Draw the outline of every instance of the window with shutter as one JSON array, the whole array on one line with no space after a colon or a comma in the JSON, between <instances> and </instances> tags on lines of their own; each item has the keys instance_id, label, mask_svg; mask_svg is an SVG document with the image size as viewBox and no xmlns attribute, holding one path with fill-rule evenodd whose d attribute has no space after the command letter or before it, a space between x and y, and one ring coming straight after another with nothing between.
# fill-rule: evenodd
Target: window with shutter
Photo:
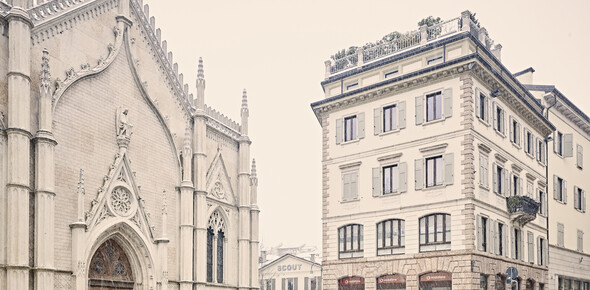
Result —
<instances>
[{"instance_id":1,"label":"window with shutter","mask_svg":"<svg viewBox=\"0 0 590 290\"><path fill-rule=\"evenodd\" d=\"M442 104L442 94L440 91L438 92L426 95L426 122L437 120L442 118L443 111Z\"/></svg>"},{"instance_id":2,"label":"window with shutter","mask_svg":"<svg viewBox=\"0 0 590 290\"><path fill-rule=\"evenodd\" d=\"M358 170L354 170L352 171L342 172L342 200L347 201L351 200L358 199Z\"/></svg>"},{"instance_id":3,"label":"window with shutter","mask_svg":"<svg viewBox=\"0 0 590 290\"><path fill-rule=\"evenodd\" d=\"M397 109L396 105L392 105L383 108L383 132L387 132L398 129L398 122Z\"/></svg>"},{"instance_id":4,"label":"window with shutter","mask_svg":"<svg viewBox=\"0 0 590 290\"><path fill-rule=\"evenodd\" d=\"M443 103L442 105L444 106L443 115L446 119L452 117L453 109L453 105L452 107L453 101L453 97L452 88L448 88L444 90L443 95L444 93L443 99Z\"/></svg>"},{"instance_id":5,"label":"window with shutter","mask_svg":"<svg viewBox=\"0 0 590 290\"><path fill-rule=\"evenodd\" d=\"M578 144L577 147L577 167L581 169L583 168L583 148L582 146Z\"/></svg>"},{"instance_id":6,"label":"window with shutter","mask_svg":"<svg viewBox=\"0 0 590 290\"><path fill-rule=\"evenodd\" d=\"M357 138L358 131L357 122L357 115L345 118L344 119L344 142L345 142L358 139Z\"/></svg>"},{"instance_id":7,"label":"window with shutter","mask_svg":"<svg viewBox=\"0 0 590 290\"><path fill-rule=\"evenodd\" d=\"M441 185L443 184L443 156L436 156L434 157L426 158L426 187L431 187Z\"/></svg>"},{"instance_id":8,"label":"window with shutter","mask_svg":"<svg viewBox=\"0 0 590 290\"><path fill-rule=\"evenodd\" d=\"M577 251L582 252L583 252L583 232L580 230L578 230L577 233Z\"/></svg>"},{"instance_id":9,"label":"window with shutter","mask_svg":"<svg viewBox=\"0 0 590 290\"><path fill-rule=\"evenodd\" d=\"M564 135L563 136L563 144L564 150L563 148L564 155L562 156L567 157L572 157L573 155L573 134L566 134Z\"/></svg>"},{"instance_id":10,"label":"window with shutter","mask_svg":"<svg viewBox=\"0 0 590 290\"><path fill-rule=\"evenodd\" d=\"M419 190L423 189L424 181L424 168L423 170L424 164L424 159L417 159L416 158L414 167L415 169L415 175L414 173L415 180L415 190Z\"/></svg>"},{"instance_id":11,"label":"window with shutter","mask_svg":"<svg viewBox=\"0 0 590 290\"><path fill-rule=\"evenodd\" d=\"M557 245L563 247L564 245L564 225L560 223L558 223L557 226Z\"/></svg>"},{"instance_id":12,"label":"window with shutter","mask_svg":"<svg viewBox=\"0 0 590 290\"><path fill-rule=\"evenodd\" d=\"M415 121L416 125L419 125L423 123L424 121L424 97L422 96L418 96L416 97L415 98Z\"/></svg>"},{"instance_id":13,"label":"window with shutter","mask_svg":"<svg viewBox=\"0 0 590 290\"><path fill-rule=\"evenodd\" d=\"M528 255L528 262L533 263L534 263L534 235L531 231L527 232L527 236L528 240L527 239Z\"/></svg>"},{"instance_id":14,"label":"window with shutter","mask_svg":"<svg viewBox=\"0 0 590 290\"><path fill-rule=\"evenodd\" d=\"M378 134L382 133L382 120L382 108L380 107L374 109L374 135L378 135Z\"/></svg>"}]
</instances>

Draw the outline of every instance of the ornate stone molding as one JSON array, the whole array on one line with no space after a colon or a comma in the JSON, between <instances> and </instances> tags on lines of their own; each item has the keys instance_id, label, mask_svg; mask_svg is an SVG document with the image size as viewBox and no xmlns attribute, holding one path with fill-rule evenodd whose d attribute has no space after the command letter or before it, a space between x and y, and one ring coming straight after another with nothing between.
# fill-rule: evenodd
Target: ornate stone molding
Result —
<instances>
[{"instance_id":1,"label":"ornate stone molding","mask_svg":"<svg viewBox=\"0 0 590 290\"><path fill-rule=\"evenodd\" d=\"M5 3L1 1L0 2L0 15L5 16L11 8L11 6L6 3Z\"/></svg>"},{"instance_id":2,"label":"ornate stone molding","mask_svg":"<svg viewBox=\"0 0 590 290\"><path fill-rule=\"evenodd\" d=\"M117 26L112 29L115 37L115 44L109 44L107 48L108 50L107 58L100 57L95 67L91 68L90 64L86 63L81 65L79 70L77 72L73 67L66 71L66 78L62 81L59 77L55 81L55 90L52 97L53 111L54 111L62 95L76 82L86 77L97 74L103 71L112 64L114 60L120 51L123 40L123 30L125 30L124 24L121 21Z\"/></svg>"},{"instance_id":3,"label":"ornate stone molding","mask_svg":"<svg viewBox=\"0 0 590 290\"><path fill-rule=\"evenodd\" d=\"M33 46L39 44L53 37L73 28L78 24L99 16L117 7L120 0L104 0L100 1L78 0L54 0L33 8L28 11L28 13L35 26L32 30L31 38Z\"/></svg>"}]
</instances>

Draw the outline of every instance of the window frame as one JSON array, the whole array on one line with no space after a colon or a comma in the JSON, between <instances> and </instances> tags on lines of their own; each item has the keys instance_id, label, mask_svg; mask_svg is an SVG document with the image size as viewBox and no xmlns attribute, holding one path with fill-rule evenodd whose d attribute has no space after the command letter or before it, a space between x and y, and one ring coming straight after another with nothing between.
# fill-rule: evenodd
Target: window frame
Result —
<instances>
[{"instance_id":1,"label":"window frame","mask_svg":"<svg viewBox=\"0 0 590 290\"><path fill-rule=\"evenodd\" d=\"M355 114L353 115L344 117L343 120L343 143L349 142L351 141L358 140L358 116L359 115ZM348 127L348 126L352 126L350 133L353 136L349 136ZM348 125L348 120L352 120L350 125Z\"/></svg>"},{"instance_id":2,"label":"window frame","mask_svg":"<svg viewBox=\"0 0 590 290\"><path fill-rule=\"evenodd\" d=\"M399 130L398 118L399 118L398 114L399 114L398 106L398 102L393 104L389 104L382 107L382 121L381 119L382 125L382 132L380 133L387 133ZM391 110L389 115L390 119L390 129L386 131L386 110L389 110L387 109Z\"/></svg>"},{"instance_id":3,"label":"window frame","mask_svg":"<svg viewBox=\"0 0 590 290\"><path fill-rule=\"evenodd\" d=\"M439 155L436 155L424 158L424 162L425 170L424 174L425 176L425 188L430 188L444 185L444 165L443 154ZM433 183L431 186L429 183L429 160L434 162L433 168L432 173L433 171ZM438 176L436 171L439 171L441 175L440 178L440 182L437 181ZM440 168L437 167L440 166Z\"/></svg>"},{"instance_id":4,"label":"window frame","mask_svg":"<svg viewBox=\"0 0 590 290\"><path fill-rule=\"evenodd\" d=\"M556 154L561 157L564 157L564 142L563 138L564 134L562 132L558 131L556 131L556 137L554 142L556 142Z\"/></svg>"},{"instance_id":5,"label":"window frame","mask_svg":"<svg viewBox=\"0 0 590 290\"><path fill-rule=\"evenodd\" d=\"M381 183L382 188L381 193L382 196L398 193L399 193L399 184L395 184L395 188L394 186L394 182L396 179L396 174L399 182L399 170L398 163L393 163L395 164L390 164L383 166L381 166ZM386 175L385 173L386 169L390 169L389 171L390 175L389 177L390 185L389 183L390 191L386 193Z\"/></svg>"},{"instance_id":6,"label":"window frame","mask_svg":"<svg viewBox=\"0 0 590 290\"><path fill-rule=\"evenodd\" d=\"M364 250L363 231L364 226L360 224L348 224L342 226L338 228L338 259L360 258L364 256ZM357 244L355 249L354 245L355 241L354 230L356 226L357 232ZM348 241L347 239L350 232L350 243L351 249L347 248ZM342 230L343 242L341 239L341 232ZM341 248L342 243L344 245L344 249ZM355 256L355 253L359 255ZM350 254L350 256L347 255Z\"/></svg>"},{"instance_id":7,"label":"window frame","mask_svg":"<svg viewBox=\"0 0 590 290\"><path fill-rule=\"evenodd\" d=\"M444 213L433 213L419 218L419 242L420 252L425 252L445 250L450 250L451 240L451 225L447 224L447 220L450 224L452 215ZM440 224L442 227L442 241L438 241L439 228L437 226ZM433 228L434 232L430 233L430 217L433 217L434 224ZM434 241L430 241L430 237L431 233L434 238ZM442 216L442 223L439 223L438 220ZM426 248L429 246L435 246L434 249ZM446 245L438 249L437 245ZM424 241L422 241L422 235L424 235ZM446 232L448 227L448 233Z\"/></svg>"},{"instance_id":8,"label":"window frame","mask_svg":"<svg viewBox=\"0 0 590 290\"><path fill-rule=\"evenodd\" d=\"M359 191L358 193L359 185L359 173L360 171L358 166L354 166L356 167L346 170L342 170L341 174L342 176L342 183L341 202L345 202L359 200ZM352 181L350 181L351 185L349 190L354 190L354 197L351 192L350 194L349 192L350 198L347 198L345 190L346 190L346 176L355 176L356 180L355 185L353 188Z\"/></svg>"},{"instance_id":9,"label":"window frame","mask_svg":"<svg viewBox=\"0 0 590 290\"><path fill-rule=\"evenodd\" d=\"M377 256L382 256L400 254L404 254L405 250L405 220L401 219L396 219L392 219L384 220L376 224L376 242ZM389 246L387 246L386 239L386 230L385 226L389 223L390 229ZM397 223L397 245L394 245L394 223ZM381 232L381 238L378 237ZM389 253L384 253L385 251L389 251ZM381 240L381 247L380 244L380 238Z\"/></svg>"},{"instance_id":10,"label":"window frame","mask_svg":"<svg viewBox=\"0 0 590 290\"><path fill-rule=\"evenodd\" d=\"M397 68L394 69L386 72L384 72L384 79L387 79L398 74L399 74L399 69Z\"/></svg>"},{"instance_id":11,"label":"window frame","mask_svg":"<svg viewBox=\"0 0 590 290\"><path fill-rule=\"evenodd\" d=\"M506 246L504 243L504 241L506 233L506 228L507 228L506 224L505 224L501 222L497 222L498 226L496 230L496 234L498 235L498 249L496 249L498 253L498 255L503 256L507 255L506 254Z\"/></svg>"},{"instance_id":12,"label":"window frame","mask_svg":"<svg viewBox=\"0 0 590 290\"><path fill-rule=\"evenodd\" d=\"M555 199L558 201L564 203L564 194L563 190L564 186L564 179L558 176L557 177L557 183L558 199Z\"/></svg>"},{"instance_id":13,"label":"window frame","mask_svg":"<svg viewBox=\"0 0 590 290\"><path fill-rule=\"evenodd\" d=\"M435 122L440 120L444 120L443 113L443 90L437 90L437 91L430 93L425 94L425 113L424 123ZM429 98L433 98L433 111L434 119L429 119ZM437 108L439 109L440 113L438 117L436 116ZM438 96L438 103L436 102Z\"/></svg>"},{"instance_id":14,"label":"window frame","mask_svg":"<svg viewBox=\"0 0 590 290\"><path fill-rule=\"evenodd\" d=\"M482 121L488 125L489 125L489 97L485 94L483 92L479 91L479 96L477 96L479 99L479 112L477 112L477 117Z\"/></svg>"}]
</instances>

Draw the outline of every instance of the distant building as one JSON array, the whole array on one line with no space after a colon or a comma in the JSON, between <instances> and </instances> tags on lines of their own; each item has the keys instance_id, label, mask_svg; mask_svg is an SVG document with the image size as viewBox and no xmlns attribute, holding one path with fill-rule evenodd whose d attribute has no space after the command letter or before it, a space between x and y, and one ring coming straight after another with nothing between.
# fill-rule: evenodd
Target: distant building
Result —
<instances>
[{"instance_id":1,"label":"distant building","mask_svg":"<svg viewBox=\"0 0 590 290\"><path fill-rule=\"evenodd\" d=\"M276 259L270 261L260 268L259 271L261 290L321 290L321 264L290 254L286 254Z\"/></svg>"},{"instance_id":2,"label":"distant building","mask_svg":"<svg viewBox=\"0 0 590 290\"><path fill-rule=\"evenodd\" d=\"M322 281L324 289L546 289L550 282L548 263L548 213L547 209L546 140L556 129L543 115L545 106L501 64L501 45L496 45L470 12L465 10L459 17L405 34L393 34L374 44L341 52L326 63L326 75L322 85L326 96L311 105L322 128L322 192L323 216ZM574 238L573 227L567 231L569 240Z\"/></svg>"}]
</instances>

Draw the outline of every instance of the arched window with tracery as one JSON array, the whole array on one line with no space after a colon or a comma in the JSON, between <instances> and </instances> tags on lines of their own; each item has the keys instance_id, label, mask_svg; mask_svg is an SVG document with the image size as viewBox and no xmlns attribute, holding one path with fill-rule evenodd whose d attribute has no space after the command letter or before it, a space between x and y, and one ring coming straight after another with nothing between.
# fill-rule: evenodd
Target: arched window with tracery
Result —
<instances>
[{"instance_id":1,"label":"arched window with tracery","mask_svg":"<svg viewBox=\"0 0 590 290\"><path fill-rule=\"evenodd\" d=\"M92 258L89 266L88 285L90 290L97 289L133 289L135 284L131 267L129 261L125 252L113 238L106 241L97 249Z\"/></svg>"},{"instance_id":2,"label":"arched window with tracery","mask_svg":"<svg viewBox=\"0 0 590 290\"><path fill-rule=\"evenodd\" d=\"M221 215L217 210L210 216L207 231L207 282L214 282L212 277L215 277L217 283L224 283L224 263L225 241L225 223Z\"/></svg>"}]
</instances>

